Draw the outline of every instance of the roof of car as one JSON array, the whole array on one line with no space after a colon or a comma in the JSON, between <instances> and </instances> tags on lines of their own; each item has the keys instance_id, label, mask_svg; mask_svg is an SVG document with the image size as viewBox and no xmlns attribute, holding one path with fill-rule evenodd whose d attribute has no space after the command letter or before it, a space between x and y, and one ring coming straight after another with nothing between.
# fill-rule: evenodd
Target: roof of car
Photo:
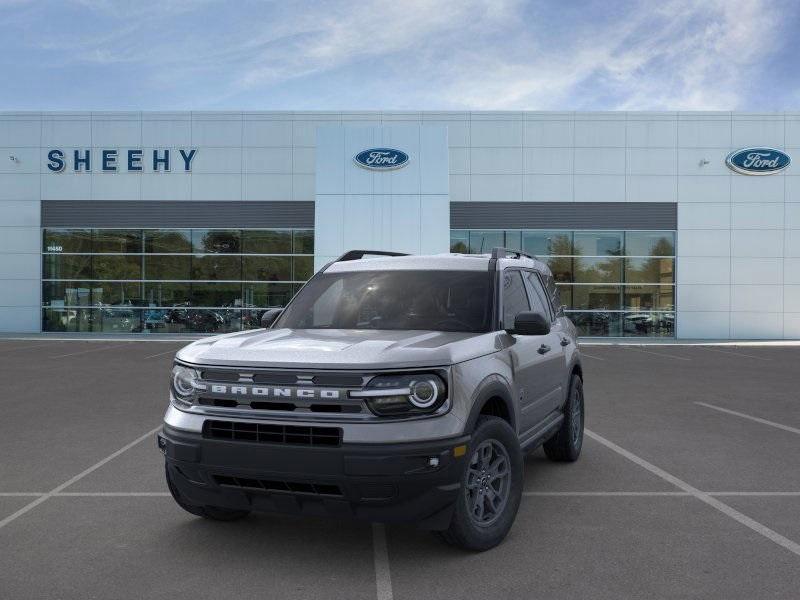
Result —
<instances>
[{"instance_id":1,"label":"roof of car","mask_svg":"<svg viewBox=\"0 0 800 600\"><path fill-rule=\"evenodd\" d=\"M445 253L444 254L424 255L378 256L353 260L345 260L331 263L325 271L330 273L364 271L405 270L437 270L484 271L488 270L491 254L467 254ZM549 273L549 269L544 262L524 256L502 258L498 259L498 268L502 269L511 266L521 266Z\"/></svg>"}]
</instances>

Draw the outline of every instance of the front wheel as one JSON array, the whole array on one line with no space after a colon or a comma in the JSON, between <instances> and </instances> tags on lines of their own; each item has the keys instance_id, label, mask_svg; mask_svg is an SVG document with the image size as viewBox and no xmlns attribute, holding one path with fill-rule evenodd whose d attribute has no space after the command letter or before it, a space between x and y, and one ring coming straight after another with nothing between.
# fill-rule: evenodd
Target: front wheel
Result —
<instances>
[{"instance_id":1,"label":"front wheel","mask_svg":"<svg viewBox=\"0 0 800 600\"><path fill-rule=\"evenodd\" d=\"M584 430L584 400L582 380L577 374L573 374L571 378L569 396L564 408L564 419L559 429L554 436L544 443L543 447L546 455L550 460L562 462L573 462L577 460L581 453Z\"/></svg>"},{"instance_id":2,"label":"front wheel","mask_svg":"<svg viewBox=\"0 0 800 600\"><path fill-rule=\"evenodd\" d=\"M457 500L452 520L448 529L439 534L448 543L467 550L478 551L488 550L502 542L513 525L521 499L523 483L523 459L516 434L507 422L498 417L480 417L471 441L469 462L464 471L461 490Z\"/></svg>"},{"instance_id":3,"label":"front wheel","mask_svg":"<svg viewBox=\"0 0 800 600\"><path fill-rule=\"evenodd\" d=\"M236 510L212 506L201 506L192 504L186 501L175 485L171 476L169 467L165 463L165 472L167 484L172 497L179 506L191 514L213 520L222 521L232 521L241 519L247 516L250 511L244 510Z\"/></svg>"}]
</instances>

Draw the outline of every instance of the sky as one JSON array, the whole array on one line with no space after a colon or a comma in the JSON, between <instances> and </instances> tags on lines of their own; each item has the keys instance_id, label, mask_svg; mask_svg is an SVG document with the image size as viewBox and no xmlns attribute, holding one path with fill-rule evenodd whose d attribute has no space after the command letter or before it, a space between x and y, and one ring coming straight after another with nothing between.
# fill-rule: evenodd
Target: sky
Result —
<instances>
[{"instance_id":1,"label":"sky","mask_svg":"<svg viewBox=\"0 0 800 600\"><path fill-rule=\"evenodd\" d=\"M0 110L679 110L800 111L800 2L793 0L661 0L657 2L617 0L588 1L444 0L247 1L165 0L112 1L108 0L0 0Z\"/></svg>"}]
</instances>

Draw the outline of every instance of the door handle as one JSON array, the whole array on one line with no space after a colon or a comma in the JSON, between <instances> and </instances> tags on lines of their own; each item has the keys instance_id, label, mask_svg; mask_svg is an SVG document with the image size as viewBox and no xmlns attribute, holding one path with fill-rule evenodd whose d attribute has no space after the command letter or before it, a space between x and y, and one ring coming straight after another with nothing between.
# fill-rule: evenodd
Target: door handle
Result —
<instances>
[{"instance_id":1,"label":"door handle","mask_svg":"<svg viewBox=\"0 0 800 600\"><path fill-rule=\"evenodd\" d=\"M546 345L547 344L543 344L538 348L537 352L540 354L545 354L551 350L550 346Z\"/></svg>"},{"instance_id":2,"label":"door handle","mask_svg":"<svg viewBox=\"0 0 800 600\"><path fill-rule=\"evenodd\" d=\"M560 343L562 347L564 347L570 344L570 340L568 338L564 337L565 338L562 338Z\"/></svg>"}]
</instances>

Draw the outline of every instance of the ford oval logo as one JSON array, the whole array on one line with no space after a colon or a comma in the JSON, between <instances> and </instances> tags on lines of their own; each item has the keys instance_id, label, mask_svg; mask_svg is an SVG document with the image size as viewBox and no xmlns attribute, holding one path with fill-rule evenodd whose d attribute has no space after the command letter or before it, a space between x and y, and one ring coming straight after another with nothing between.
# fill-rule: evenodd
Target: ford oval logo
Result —
<instances>
[{"instance_id":1,"label":"ford oval logo","mask_svg":"<svg viewBox=\"0 0 800 600\"><path fill-rule=\"evenodd\" d=\"M388 170L401 168L406 165L409 160L408 154L400 150L389 148L370 148L362 151L354 156L354 161L360 166L364 168L376 170Z\"/></svg>"},{"instance_id":2,"label":"ford oval logo","mask_svg":"<svg viewBox=\"0 0 800 600\"><path fill-rule=\"evenodd\" d=\"M726 163L729 168L739 173L750 175L766 175L776 173L785 169L790 165L791 161L790 157L782 151L776 149L756 147L757 148L746 148L735 151L728 155L726 159Z\"/></svg>"}]
</instances>

